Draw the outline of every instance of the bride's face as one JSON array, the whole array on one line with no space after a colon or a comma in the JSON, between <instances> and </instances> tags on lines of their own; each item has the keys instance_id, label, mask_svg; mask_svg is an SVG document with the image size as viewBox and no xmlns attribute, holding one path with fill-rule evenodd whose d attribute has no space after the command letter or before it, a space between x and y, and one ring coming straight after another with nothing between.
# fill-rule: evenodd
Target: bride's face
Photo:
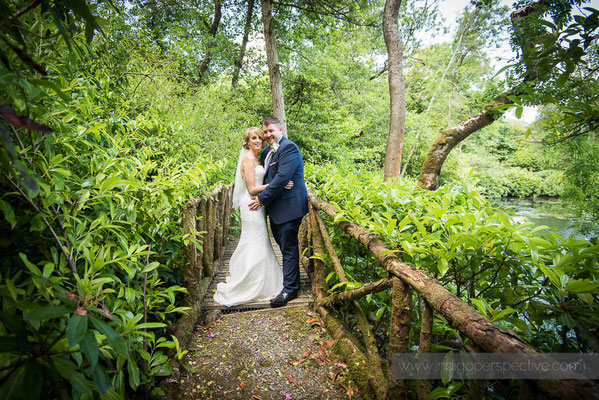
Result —
<instances>
[{"instance_id":1,"label":"bride's face","mask_svg":"<svg viewBox=\"0 0 599 400\"><path fill-rule=\"evenodd\" d=\"M252 134L249 140L249 144L250 148L252 148L256 150L259 150L262 146L263 141L262 140L257 134Z\"/></svg>"}]
</instances>

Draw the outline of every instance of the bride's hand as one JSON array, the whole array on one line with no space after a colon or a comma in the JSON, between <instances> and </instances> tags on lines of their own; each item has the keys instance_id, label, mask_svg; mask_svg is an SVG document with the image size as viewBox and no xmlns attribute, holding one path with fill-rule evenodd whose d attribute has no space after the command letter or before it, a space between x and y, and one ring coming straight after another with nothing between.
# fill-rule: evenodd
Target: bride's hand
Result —
<instances>
[{"instance_id":1,"label":"bride's hand","mask_svg":"<svg viewBox=\"0 0 599 400\"><path fill-rule=\"evenodd\" d=\"M293 181L289 181L287 185L283 188L287 189L291 189L294 185L294 182Z\"/></svg>"}]
</instances>

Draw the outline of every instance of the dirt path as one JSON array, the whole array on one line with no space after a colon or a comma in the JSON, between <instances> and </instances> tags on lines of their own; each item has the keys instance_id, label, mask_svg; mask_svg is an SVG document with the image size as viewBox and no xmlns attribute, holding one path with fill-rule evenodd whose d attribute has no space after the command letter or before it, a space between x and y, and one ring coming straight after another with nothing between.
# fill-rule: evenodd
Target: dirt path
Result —
<instances>
[{"instance_id":1,"label":"dirt path","mask_svg":"<svg viewBox=\"0 0 599 400\"><path fill-rule=\"evenodd\" d=\"M272 400L304 399L308 400L323 399L361 399L354 384L347 375L346 366L329 350L333 344L320 319L306 307L287 307L226 315L207 326L198 328L189 352L184 358L180 381L179 399L241 399Z\"/></svg>"}]
</instances>

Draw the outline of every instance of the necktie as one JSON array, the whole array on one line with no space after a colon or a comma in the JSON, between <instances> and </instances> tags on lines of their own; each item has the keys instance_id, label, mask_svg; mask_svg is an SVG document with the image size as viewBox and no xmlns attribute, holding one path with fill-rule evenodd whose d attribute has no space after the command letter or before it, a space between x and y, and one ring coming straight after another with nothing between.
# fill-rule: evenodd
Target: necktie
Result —
<instances>
[{"instance_id":1,"label":"necktie","mask_svg":"<svg viewBox=\"0 0 599 400\"><path fill-rule=\"evenodd\" d=\"M270 161L274 153L272 147L271 148L268 154L267 154L264 165L265 167L265 172L268 170Z\"/></svg>"}]
</instances>

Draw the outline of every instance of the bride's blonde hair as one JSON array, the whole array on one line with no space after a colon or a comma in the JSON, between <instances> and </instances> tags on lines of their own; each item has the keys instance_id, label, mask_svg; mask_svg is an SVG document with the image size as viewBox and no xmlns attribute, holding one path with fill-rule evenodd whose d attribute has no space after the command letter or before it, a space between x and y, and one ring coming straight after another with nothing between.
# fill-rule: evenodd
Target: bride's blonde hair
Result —
<instances>
[{"instance_id":1,"label":"bride's blonde hair","mask_svg":"<svg viewBox=\"0 0 599 400\"><path fill-rule=\"evenodd\" d=\"M250 137L254 134L256 134L262 139L263 143L265 139L264 134L261 129L260 129L256 127L249 127L243 134L243 136L242 145L244 149L249 149L249 143Z\"/></svg>"}]
</instances>

